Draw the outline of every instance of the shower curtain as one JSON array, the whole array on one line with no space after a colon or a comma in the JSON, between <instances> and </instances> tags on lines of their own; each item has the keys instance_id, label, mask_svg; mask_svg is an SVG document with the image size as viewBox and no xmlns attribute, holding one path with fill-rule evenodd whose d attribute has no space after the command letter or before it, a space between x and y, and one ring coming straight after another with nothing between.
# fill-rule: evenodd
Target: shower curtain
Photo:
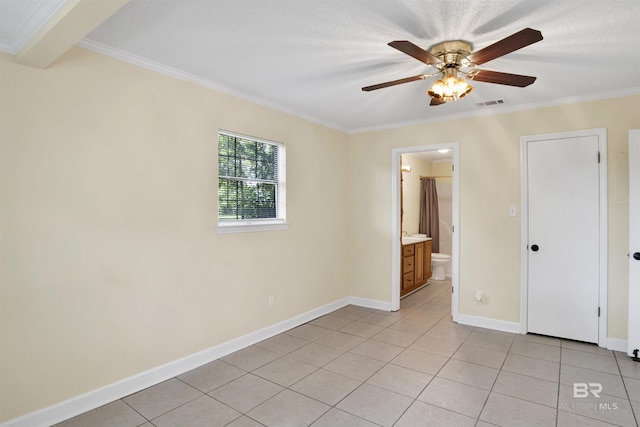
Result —
<instances>
[{"instance_id":1,"label":"shower curtain","mask_svg":"<svg viewBox=\"0 0 640 427\"><path fill-rule=\"evenodd\" d=\"M435 178L427 177L422 177L420 187L420 206L419 229L419 233L424 234L432 238L432 252L439 253L439 225L438 202L438 198Z\"/></svg>"}]
</instances>

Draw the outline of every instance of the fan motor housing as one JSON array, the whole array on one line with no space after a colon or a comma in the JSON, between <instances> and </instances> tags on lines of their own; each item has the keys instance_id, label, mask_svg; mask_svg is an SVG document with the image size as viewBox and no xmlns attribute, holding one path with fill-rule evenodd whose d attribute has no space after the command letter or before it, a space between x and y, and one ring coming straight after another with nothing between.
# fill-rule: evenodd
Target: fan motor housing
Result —
<instances>
[{"instance_id":1,"label":"fan motor housing","mask_svg":"<svg viewBox=\"0 0 640 427\"><path fill-rule=\"evenodd\" d=\"M428 52L442 60L444 64L437 65L440 69L447 68L457 68L461 66L468 65L464 63L466 59L470 54L472 50L472 46L471 43L460 40L453 40L439 43L434 45L429 48Z\"/></svg>"}]
</instances>

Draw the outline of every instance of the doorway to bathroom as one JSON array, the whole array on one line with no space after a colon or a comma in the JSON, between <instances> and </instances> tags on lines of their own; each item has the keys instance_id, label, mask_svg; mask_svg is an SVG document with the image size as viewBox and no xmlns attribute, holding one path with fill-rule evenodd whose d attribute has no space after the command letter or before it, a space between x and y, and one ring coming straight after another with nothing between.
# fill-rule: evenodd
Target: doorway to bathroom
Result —
<instances>
[{"instance_id":1,"label":"doorway to bathroom","mask_svg":"<svg viewBox=\"0 0 640 427\"><path fill-rule=\"evenodd\" d=\"M452 293L451 312L455 321L458 312L459 256L459 183L458 158L458 143L448 143L413 147L397 148L392 150L392 255L391 306L394 311L400 309L400 297L402 285L402 236L404 230L406 235L415 234L425 234L418 232L419 201L418 196L420 177L435 177L436 186L441 190L437 198L442 199L442 217L439 228L439 248L435 252L450 255L451 259L444 271L447 280L451 279ZM408 193L402 190L403 179L411 179L411 184L404 186ZM405 170L411 167L411 173ZM405 172L401 172L404 166Z\"/></svg>"}]
</instances>

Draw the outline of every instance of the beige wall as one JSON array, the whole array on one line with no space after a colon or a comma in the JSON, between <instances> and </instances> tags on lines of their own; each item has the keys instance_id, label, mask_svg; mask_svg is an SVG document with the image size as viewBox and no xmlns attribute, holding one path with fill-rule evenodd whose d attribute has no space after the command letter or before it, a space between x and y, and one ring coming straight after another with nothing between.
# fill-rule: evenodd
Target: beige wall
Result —
<instances>
[{"instance_id":1,"label":"beige wall","mask_svg":"<svg viewBox=\"0 0 640 427\"><path fill-rule=\"evenodd\" d=\"M615 202L617 175L615 159L627 151L628 129L640 127L640 117L637 113L640 96L636 96L459 120L443 123L433 123L352 135L349 139L349 196L350 295L390 301L391 261L391 152L393 148L459 142L460 202L460 313L519 323L520 286L520 217L508 217L508 205L520 206L520 136L527 135L606 127L608 132L609 203L608 210L609 232L609 315L609 337L626 339L627 332L628 257L628 205ZM483 290L488 299L488 304L474 304L475 290Z\"/></svg>"},{"instance_id":2,"label":"beige wall","mask_svg":"<svg viewBox=\"0 0 640 427\"><path fill-rule=\"evenodd\" d=\"M420 176L428 176L432 174L432 163L428 161L424 160L406 154L402 155L403 163L411 166L412 172L402 172L403 198L403 208L402 231L406 231L408 235L417 234L419 230L420 200Z\"/></svg>"},{"instance_id":3,"label":"beige wall","mask_svg":"<svg viewBox=\"0 0 640 427\"><path fill-rule=\"evenodd\" d=\"M0 422L46 407L292 317L347 296L346 162L347 138L345 134L179 80L75 47L54 65L44 71L17 65L7 55L0 56L0 77L1 306ZM219 128L282 142L287 149L287 201L288 231L217 235L217 133ZM276 307L268 309L268 296L275 295Z\"/></svg>"}]
</instances>

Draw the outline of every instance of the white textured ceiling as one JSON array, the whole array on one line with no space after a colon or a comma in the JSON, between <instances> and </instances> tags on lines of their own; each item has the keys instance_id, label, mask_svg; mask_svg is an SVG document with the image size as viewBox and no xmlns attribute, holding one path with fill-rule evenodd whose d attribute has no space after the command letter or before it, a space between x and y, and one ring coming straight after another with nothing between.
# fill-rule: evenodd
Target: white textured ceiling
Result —
<instances>
[{"instance_id":1,"label":"white textured ceiling","mask_svg":"<svg viewBox=\"0 0 640 427\"><path fill-rule=\"evenodd\" d=\"M132 0L83 39L80 45L120 58L196 79L221 90L349 132L549 105L572 101L621 95L627 91L640 94L640 1L634 0L438 0ZM408 40L424 48L444 40L462 39L472 42L476 51L527 27L540 30L545 40L484 64L482 69L537 76L537 81L526 89L472 81L475 90L463 100L430 108L426 93L434 78L363 93L360 87L434 71L430 67L388 46L391 40ZM504 98L504 105L478 108L477 102ZM4 15L11 12L11 4L22 4L22 0L0 0ZM6 17L0 17L0 25L5 26Z\"/></svg>"},{"instance_id":2,"label":"white textured ceiling","mask_svg":"<svg viewBox=\"0 0 640 427\"><path fill-rule=\"evenodd\" d=\"M14 54L26 43L36 30L40 28L60 7L64 2L64 0L0 0L0 50L7 53Z\"/></svg>"}]
</instances>

